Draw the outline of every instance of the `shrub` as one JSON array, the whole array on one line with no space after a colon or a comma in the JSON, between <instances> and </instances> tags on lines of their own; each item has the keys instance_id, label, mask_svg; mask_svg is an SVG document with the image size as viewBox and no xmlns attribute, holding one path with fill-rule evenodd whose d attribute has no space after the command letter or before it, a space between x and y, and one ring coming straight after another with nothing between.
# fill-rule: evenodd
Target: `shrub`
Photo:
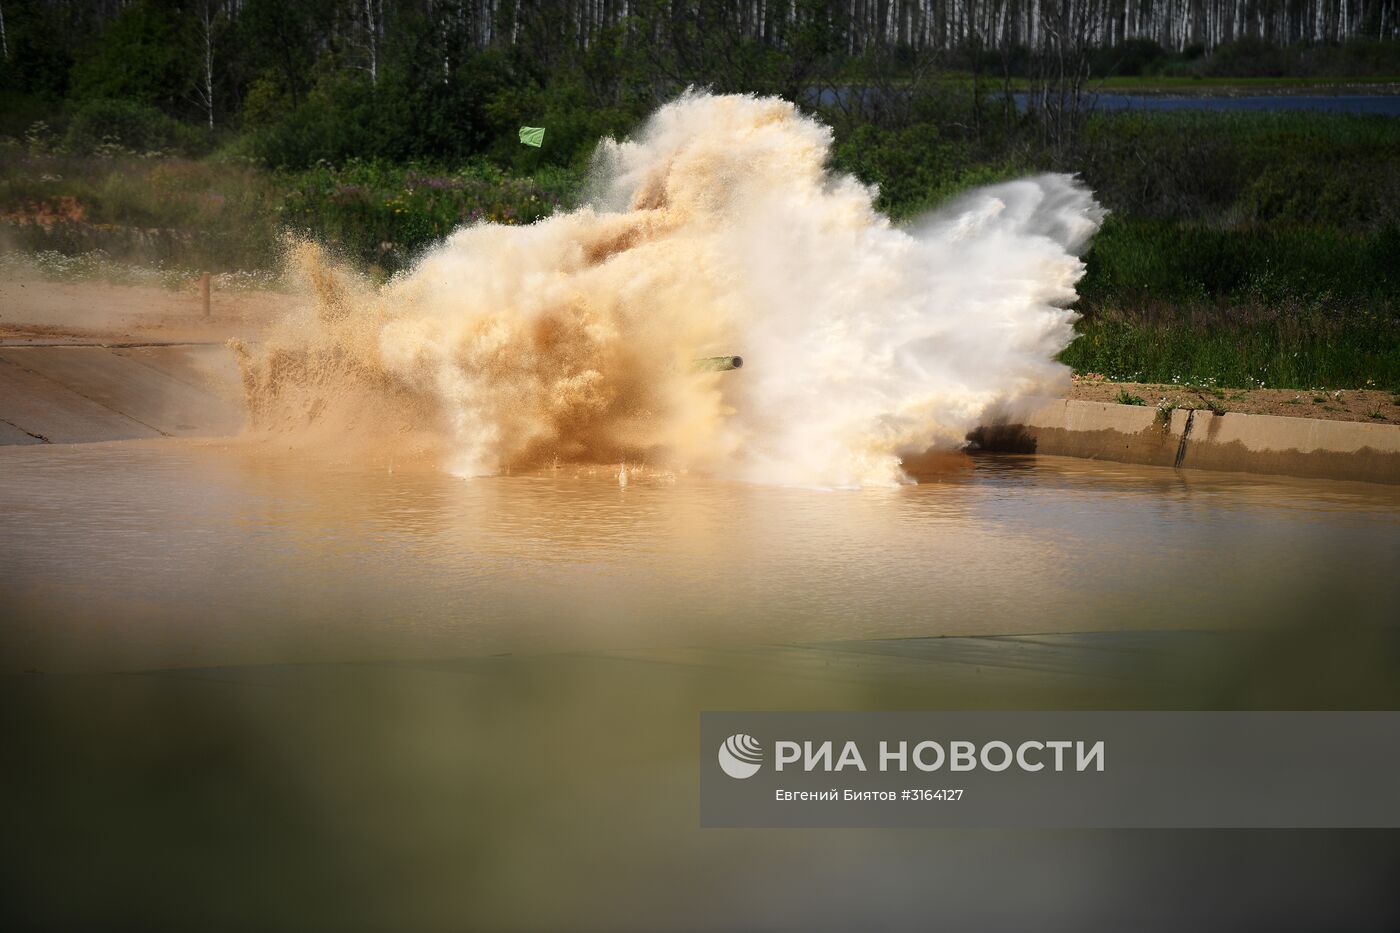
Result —
<instances>
[{"instance_id":1,"label":"shrub","mask_svg":"<svg viewBox=\"0 0 1400 933\"><path fill-rule=\"evenodd\" d=\"M880 187L876 207L897 220L916 215L971 187L999 182L1025 173L1032 167L1016 158L979 158L975 144L943 135L938 126L930 123L919 123L902 129L883 132L864 125L836 143L830 160L834 169L852 174L868 184Z\"/></svg>"},{"instance_id":2,"label":"shrub","mask_svg":"<svg viewBox=\"0 0 1400 933\"><path fill-rule=\"evenodd\" d=\"M64 147L74 154L86 154L118 148L139 154L154 151L169 153L193 154L207 149L207 140L199 129L170 118L154 107L130 101L103 99L87 102L72 115L64 141Z\"/></svg>"},{"instance_id":3,"label":"shrub","mask_svg":"<svg viewBox=\"0 0 1400 933\"><path fill-rule=\"evenodd\" d=\"M346 256L391 273L407 266L418 253L462 224L486 221L508 224L530 223L573 201L580 184L580 175L565 171L544 169L532 177L513 176L481 164L456 171L437 171L417 166L402 167L380 162L352 162L341 168L324 166L282 179L287 188L281 219L288 228L326 244Z\"/></svg>"},{"instance_id":4,"label":"shrub","mask_svg":"<svg viewBox=\"0 0 1400 933\"><path fill-rule=\"evenodd\" d=\"M1400 123L1392 118L1338 114L1298 113L1119 112L1095 115L1088 123L1081 148L1068 165L1078 170L1110 210L1177 219L1207 219L1214 223L1265 222L1332 225L1347 229L1379 227L1400 219Z\"/></svg>"},{"instance_id":5,"label":"shrub","mask_svg":"<svg viewBox=\"0 0 1400 933\"><path fill-rule=\"evenodd\" d=\"M1235 77L1252 76L1276 77L1289 73L1289 57L1285 50L1256 37L1246 37L1218 46L1206 60L1203 71L1210 75Z\"/></svg>"},{"instance_id":6,"label":"shrub","mask_svg":"<svg viewBox=\"0 0 1400 933\"><path fill-rule=\"evenodd\" d=\"M1091 70L1096 76L1138 76L1150 73L1167 57L1167 52L1155 41L1148 39L1130 39L1110 48L1097 49L1092 53Z\"/></svg>"}]
</instances>

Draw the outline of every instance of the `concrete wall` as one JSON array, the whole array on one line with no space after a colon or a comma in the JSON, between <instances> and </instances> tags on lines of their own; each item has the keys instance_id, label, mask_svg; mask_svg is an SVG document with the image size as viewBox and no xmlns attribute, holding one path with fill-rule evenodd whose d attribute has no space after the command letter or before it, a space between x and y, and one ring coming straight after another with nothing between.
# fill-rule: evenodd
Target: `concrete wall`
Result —
<instances>
[{"instance_id":1,"label":"concrete wall","mask_svg":"<svg viewBox=\"0 0 1400 933\"><path fill-rule=\"evenodd\" d=\"M1068 456L1172 467L1251 472L1400 484L1400 426L1245 414L1176 410L1166 415L1151 407L1080 401L1059 400L1042 405L1013 421L985 426L974 431L968 439L983 449Z\"/></svg>"}]
</instances>

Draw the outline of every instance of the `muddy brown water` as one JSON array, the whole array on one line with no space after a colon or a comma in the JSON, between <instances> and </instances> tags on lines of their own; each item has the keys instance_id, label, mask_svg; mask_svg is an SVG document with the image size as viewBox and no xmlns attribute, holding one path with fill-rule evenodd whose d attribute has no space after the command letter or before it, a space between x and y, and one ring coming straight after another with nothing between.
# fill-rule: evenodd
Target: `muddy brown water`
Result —
<instances>
[{"instance_id":1,"label":"muddy brown water","mask_svg":"<svg viewBox=\"0 0 1400 933\"><path fill-rule=\"evenodd\" d=\"M1400 491L1387 487L1175 471L1041 457L954 459L925 485L857 492L763 487L639 473L621 488L614 467L462 481L423 466L328 459L237 444L167 440L0 449L0 725L5 832L0 847L0 917L9 929L449 930L480 929L1177 929L1196 928L1393 929L1400 846L1396 832L703 831L698 825L696 742L699 710L1134 706L1113 688L1086 693L1065 658L1113 654L1113 643L1066 635L1029 640L998 668L921 662L935 635L1005 634L1180 629L1298 630L1302 636L1243 654L1198 688L1148 699L1160 708L1283 707L1298 700L1276 686L1396 682L1354 630L1389 620L1399 595ZM1193 657L1188 672L1220 661L1210 650ZM1370 702L1335 690L1320 702Z\"/></svg>"},{"instance_id":2,"label":"muddy brown water","mask_svg":"<svg viewBox=\"0 0 1400 933\"><path fill-rule=\"evenodd\" d=\"M767 487L664 474L635 473L620 487L615 466L467 480L386 459L316 460L255 445L165 441L0 448L0 594L7 608L5 670L143 670L169 667L529 653L670 645L802 643L872 638L1252 626L1330 616L1388 619L1400 593L1393 566L1400 549L1400 490L1370 485L1167 470L1052 458L984 457L964 461L914 487L844 491Z\"/></svg>"}]
</instances>

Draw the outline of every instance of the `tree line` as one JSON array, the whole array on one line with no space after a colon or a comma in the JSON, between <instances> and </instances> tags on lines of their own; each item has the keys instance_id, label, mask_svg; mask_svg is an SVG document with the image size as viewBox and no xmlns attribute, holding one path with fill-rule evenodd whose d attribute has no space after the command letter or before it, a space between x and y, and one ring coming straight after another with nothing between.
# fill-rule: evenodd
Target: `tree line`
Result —
<instances>
[{"instance_id":1,"label":"tree line","mask_svg":"<svg viewBox=\"0 0 1400 933\"><path fill-rule=\"evenodd\" d=\"M373 132L388 146L394 134L418 134L424 153L465 146L528 112L552 116L566 137L613 129L691 84L727 91L773 92L813 106L829 106L862 121L899 121L930 76L955 72L1028 89L1032 114L1047 115L1049 126L1075 110L1089 77L1217 56L1242 68L1287 70L1310 52L1400 39L1400 0L0 0L0 108L13 111L0 133L58 103L72 109L90 101L124 101L218 131L231 127L281 135L273 150L297 149L290 161L336 157L374 140L348 138ZM366 121L374 127L334 128L335 121ZM388 106L405 112L400 119L372 112Z\"/></svg>"}]
</instances>

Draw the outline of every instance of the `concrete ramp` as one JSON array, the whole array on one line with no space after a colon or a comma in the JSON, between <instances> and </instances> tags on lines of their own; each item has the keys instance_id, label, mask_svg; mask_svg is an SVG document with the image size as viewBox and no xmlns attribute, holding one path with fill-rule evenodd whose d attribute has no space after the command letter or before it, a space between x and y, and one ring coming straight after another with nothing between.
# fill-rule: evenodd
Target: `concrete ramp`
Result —
<instances>
[{"instance_id":1,"label":"concrete ramp","mask_svg":"<svg viewBox=\"0 0 1400 933\"><path fill-rule=\"evenodd\" d=\"M243 420L237 369L231 351L221 345L155 345L123 347L81 346L33 346L0 348L0 444L29 443L76 443L167 436L221 436L239 432Z\"/></svg>"},{"instance_id":2,"label":"concrete ramp","mask_svg":"<svg viewBox=\"0 0 1400 933\"><path fill-rule=\"evenodd\" d=\"M17 428L6 422L0 421L0 446L44 443L44 439Z\"/></svg>"}]
</instances>

